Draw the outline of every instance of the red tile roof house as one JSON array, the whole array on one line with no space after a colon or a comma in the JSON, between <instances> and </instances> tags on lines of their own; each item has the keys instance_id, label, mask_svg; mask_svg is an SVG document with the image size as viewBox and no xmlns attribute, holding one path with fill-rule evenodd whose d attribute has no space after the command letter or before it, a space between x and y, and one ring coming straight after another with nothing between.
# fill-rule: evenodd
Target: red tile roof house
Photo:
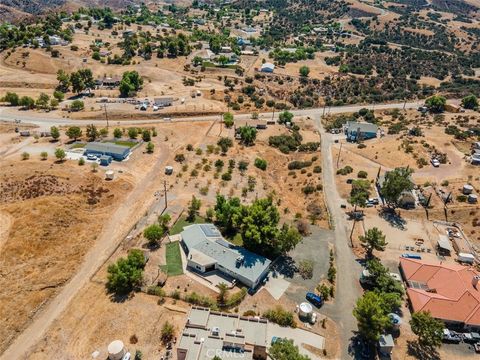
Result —
<instances>
[{"instance_id":1,"label":"red tile roof house","mask_svg":"<svg viewBox=\"0 0 480 360\"><path fill-rule=\"evenodd\" d=\"M471 268L458 264L443 264L439 262L430 262L414 259L400 258L400 270L407 285L407 295L413 312L424 311L429 311L433 317L443 321L450 327L480 330L480 273Z\"/></svg>"}]
</instances>

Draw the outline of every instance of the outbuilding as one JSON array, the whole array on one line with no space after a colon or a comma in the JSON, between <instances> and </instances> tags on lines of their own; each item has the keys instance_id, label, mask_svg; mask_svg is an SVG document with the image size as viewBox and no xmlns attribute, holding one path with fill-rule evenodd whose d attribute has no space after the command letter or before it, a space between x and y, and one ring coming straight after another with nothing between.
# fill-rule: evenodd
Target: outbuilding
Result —
<instances>
[{"instance_id":1,"label":"outbuilding","mask_svg":"<svg viewBox=\"0 0 480 360\"><path fill-rule=\"evenodd\" d=\"M273 73L275 69L275 65L271 63L263 63L260 70L262 72Z\"/></svg>"},{"instance_id":2,"label":"outbuilding","mask_svg":"<svg viewBox=\"0 0 480 360\"><path fill-rule=\"evenodd\" d=\"M131 151L131 149L127 146L119 145L111 143L89 142L85 147L85 155L93 154L99 156L106 155L118 161L122 161L128 157Z\"/></svg>"},{"instance_id":3,"label":"outbuilding","mask_svg":"<svg viewBox=\"0 0 480 360\"><path fill-rule=\"evenodd\" d=\"M439 253L442 255L450 256L452 251L453 251L453 248L447 235L439 235L439 239L437 241L437 245Z\"/></svg>"},{"instance_id":4,"label":"outbuilding","mask_svg":"<svg viewBox=\"0 0 480 360\"><path fill-rule=\"evenodd\" d=\"M173 98L171 97L164 97L162 98L155 98L154 101L154 105L159 106L157 107L162 107L171 106L173 103Z\"/></svg>"},{"instance_id":5,"label":"outbuilding","mask_svg":"<svg viewBox=\"0 0 480 360\"><path fill-rule=\"evenodd\" d=\"M352 121L346 123L345 131L347 138L347 140L351 141L355 141L372 139L377 137L378 130L378 126L374 124L370 123L363 123Z\"/></svg>"}]
</instances>

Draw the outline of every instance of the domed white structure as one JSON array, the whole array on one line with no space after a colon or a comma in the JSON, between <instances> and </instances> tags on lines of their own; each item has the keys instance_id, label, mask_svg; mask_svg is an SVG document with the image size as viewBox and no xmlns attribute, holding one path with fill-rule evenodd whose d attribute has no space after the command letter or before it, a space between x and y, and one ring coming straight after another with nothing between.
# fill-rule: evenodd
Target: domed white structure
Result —
<instances>
[{"instance_id":1,"label":"domed white structure","mask_svg":"<svg viewBox=\"0 0 480 360\"><path fill-rule=\"evenodd\" d=\"M124 344L121 340L113 340L108 346L108 359L111 360L121 360L123 357L125 353L125 349Z\"/></svg>"},{"instance_id":2,"label":"domed white structure","mask_svg":"<svg viewBox=\"0 0 480 360\"><path fill-rule=\"evenodd\" d=\"M300 304L299 309L299 317L301 318L310 319L311 315L312 317L313 308L311 304L306 302L304 302Z\"/></svg>"}]
</instances>

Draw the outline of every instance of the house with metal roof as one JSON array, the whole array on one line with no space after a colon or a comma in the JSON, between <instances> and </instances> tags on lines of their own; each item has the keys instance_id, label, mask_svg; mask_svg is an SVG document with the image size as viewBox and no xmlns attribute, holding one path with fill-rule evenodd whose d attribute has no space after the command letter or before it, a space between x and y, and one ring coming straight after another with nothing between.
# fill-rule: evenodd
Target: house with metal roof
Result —
<instances>
[{"instance_id":1,"label":"house with metal roof","mask_svg":"<svg viewBox=\"0 0 480 360\"><path fill-rule=\"evenodd\" d=\"M242 247L236 246L225 240L214 224L195 224L194 225L186 226L181 234L181 242L187 256L187 266L197 272L203 274L216 270L228 276L237 280L250 288L255 289L267 275L270 267L271 261L261 256L249 251Z\"/></svg>"},{"instance_id":2,"label":"house with metal roof","mask_svg":"<svg viewBox=\"0 0 480 360\"><path fill-rule=\"evenodd\" d=\"M91 142L86 144L85 149L84 155L92 154L95 155L100 156L104 155L109 156L118 161L122 161L128 157L131 151L131 149L127 146L119 145L111 143Z\"/></svg>"},{"instance_id":3,"label":"house with metal roof","mask_svg":"<svg viewBox=\"0 0 480 360\"><path fill-rule=\"evenodd\" d=\"M348 121L345 126L345 133L347 137L347 140L352 141L365 140L375 138L377 137L378 127L377 125L370 123L357 122L353 121Z\"/></svg>"},{"instance_id":4,"label":"house with metal roof","mask_svg":"<svg viewBox=\"0 0 480 360\"><path fill-rule=\"evenodd\" d=\"M170 106L173 104L174 99L171 97L164 97L162 98L154 98L154 104L159 107L163 107Z\"/></svg>"},{"instance_id":5,"label":"house with metal roof","mask_svg":"<svg viewBox=\"0 0 480 360\"><path fill-rule=\"evenodd\" d=\"M265 72L272 73L274 72L275 66L273 63L269 63L267 62L263 64L262 65L260 69L261 72Z\"/></svg>"}]
</instances>

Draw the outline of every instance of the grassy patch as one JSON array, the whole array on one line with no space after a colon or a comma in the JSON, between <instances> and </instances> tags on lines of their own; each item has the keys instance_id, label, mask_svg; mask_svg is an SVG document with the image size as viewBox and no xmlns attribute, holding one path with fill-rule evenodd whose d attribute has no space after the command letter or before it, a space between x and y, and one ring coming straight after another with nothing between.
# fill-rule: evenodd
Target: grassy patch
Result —
<instances>
[{"instance_id":1,"label":"grassy patch","mask_svg":"<svg viewBox=\"0 0 480 360\"><path fill-rule=\"evenodd\" d=\"M162 270L169 276L174 276L183 274L182 259L181 260L180 247L179 242L174 242L166 244L166 265L162 266Z\"/></svg>"},{"instance_id":2,"label":"grassy patch","mask_svg":"<svg viewBox=\"0 0 480 360\"><path fill-rule=\"evenodd\" d=\"M117 141L109 142L107 143L112 143L117 145L126 146L130 148L131 148L137 145L138 143L133 141L123 140L115 140Z\"/></svg>"},{"instance_id":3,"label":"grassy patch","mask_svg":"<svg viewBox=\"0 0 480 360\"><path fill-rule=\"evenodd\" d=\"M217 68L224 69L228 68L229 69L237 69L239 66L235 64L228 64L224 66L220 65L217 65L211 62L205 61L201 64L205 67L208 68L208 67L213 68Z\"/></svg>"},{"instance_id":4,"label":"grassy patch","mask_svg":"<svg viewBox=\"0 0 480 360\"><path fill-rule=\"evenodd\" d=\"M243 246L243 240L240 233L236 233L233 237L226 237L227 240L237 246Z\"/></svg>"},{"instance_id":5,"label":"grassy patch","mask_svg":"<svg viewBox=\"0 0 480 360\"><path fill-rule=\"evenodd\" d=\"M189 222L187 221L185 216L181 216L178 220L174 225L169 231L170 235L174 235L178 234L182 232L184 227L189 225L205 223L205 219L203 217L197 216L194 222Z\"/></svg>"},{"instance_id":6,"label":"grassy patch","mask_svg":"<svg viewBox=\"0 0 480 360\"><path fill-rule=\"evenodd\" d=\"M83 148L87 145L83 143L77 143L73 144L70 148L71 149Z\"/></svg>"}]
</instances>

